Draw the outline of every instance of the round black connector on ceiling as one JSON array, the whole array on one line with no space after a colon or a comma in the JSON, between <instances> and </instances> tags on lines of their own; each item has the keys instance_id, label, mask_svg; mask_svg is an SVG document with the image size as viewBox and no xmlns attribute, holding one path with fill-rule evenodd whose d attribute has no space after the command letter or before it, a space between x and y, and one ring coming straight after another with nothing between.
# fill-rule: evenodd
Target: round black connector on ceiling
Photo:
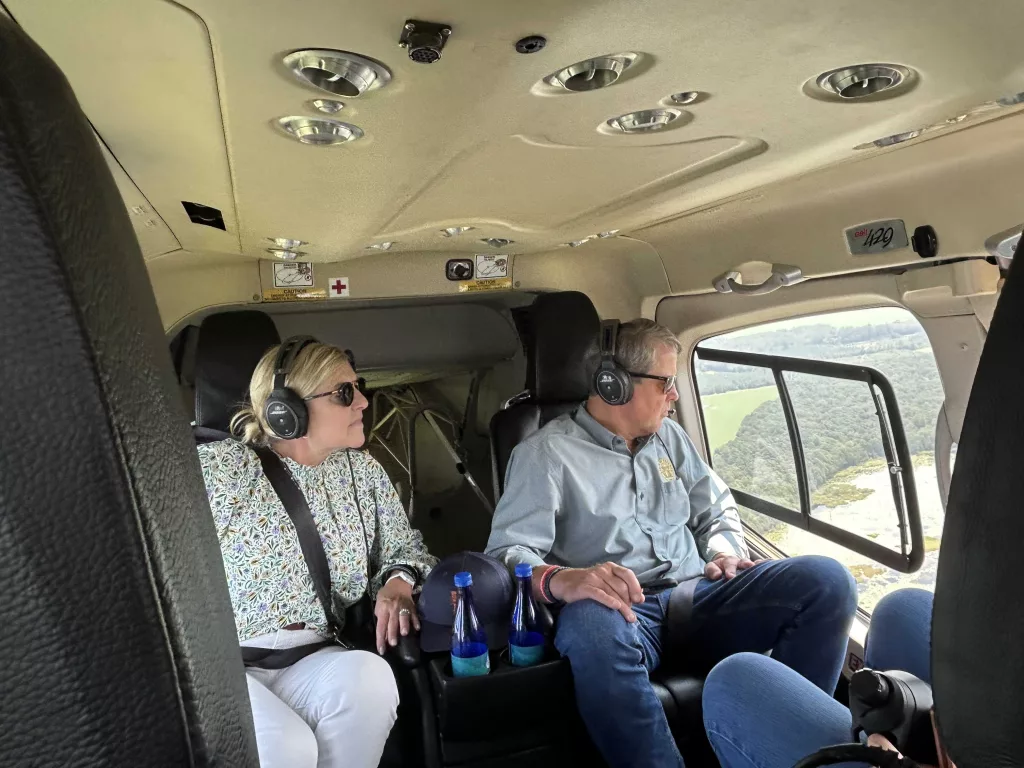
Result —
<instances>
[{"instance_id":1,"label":"round black connector on ceiling","mask_svg":"<svg viewBox=\"0 0 1024 768\"><path fill-rule=\"evenodd\" d=\"M545 37L538 35L530 35L521 39L515 43L515 48L518 53L523 54L529 54L539 52L546 46L547 42Z\"/></svg>"},{"instance_id":2,"label":"round black connector on ceiling","mask_svg":"<svg viewBox=\"0 0 1024 768\"><path fill-rule=\"evenodd\" d=\"M934 258L938 253L938 239L935 229L929 225L923 225L916 228L911 239L913 250L919 254L922 258Z\"/></svg>"}]
</instances>

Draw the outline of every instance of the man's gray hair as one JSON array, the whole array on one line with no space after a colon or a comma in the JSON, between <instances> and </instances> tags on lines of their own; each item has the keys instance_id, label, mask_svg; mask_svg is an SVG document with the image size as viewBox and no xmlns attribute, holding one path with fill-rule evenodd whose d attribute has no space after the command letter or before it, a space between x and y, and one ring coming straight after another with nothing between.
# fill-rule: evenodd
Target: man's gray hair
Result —
<instances>
[{"instance_id":1,"label":"man's gray hair","mask_svg":"<svg viewBox=\"0 0 1024 768\"><path fill-rule=\"evenodd\" d=\"M658 353L663 349L674 351L678 356L684 348L675 334L668 328L648 319L639 318L620 325L617 340L615 357L618 363L628 371L640 373L649 373L655 364Z\"/></svg>"}]
</instances>

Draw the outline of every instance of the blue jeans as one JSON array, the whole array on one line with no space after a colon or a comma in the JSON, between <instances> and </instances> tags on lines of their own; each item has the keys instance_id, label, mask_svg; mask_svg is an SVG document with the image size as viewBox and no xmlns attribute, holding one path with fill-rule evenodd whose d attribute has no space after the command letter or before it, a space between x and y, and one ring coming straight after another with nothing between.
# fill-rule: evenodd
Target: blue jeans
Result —
<instances>
[{"instance_id":1,"label":"blue jeans","mask_svg":"<svg viewBox=\"0 0 1024 768\"><path fill-rule=\"evenodd\" d=\"M809 555L765 563L740 573L731 581L700 581L695 592L690 637L686 646L687 663L709 667L730 654L745 651L767 651L830 695L835 690L845 654L849 630L856 607L856 586L849 572L834 560ZM639 620L631 625L618 613L588 599L565 606L559 614L555 645L572 666L578 708L593 740L611 768L659 768L684 765L662 707L650 683L649 673L660 665L663 653L662 630L669 599L669 591L647 595L645 603L632 606Z\"/></svg>"},{"instance_id":2,"label":"blue jeans","mask_svg":"<svg viewBox=\"0 0 1024 768\"><path fill-rule=\"evenodd\" d=\"M723 768L790 768L802 758L826 746L850 742L852 721L847 708L775 660L760 655L740 654L720 662L708 676L703 693L703 715L708 736ZM930 683L929 664L932 593L918 589L904 589L887 595L878 604L873 614L866 641L865 662L868 667L881 670L902 670Z\"/></svg>"}]
</instances>

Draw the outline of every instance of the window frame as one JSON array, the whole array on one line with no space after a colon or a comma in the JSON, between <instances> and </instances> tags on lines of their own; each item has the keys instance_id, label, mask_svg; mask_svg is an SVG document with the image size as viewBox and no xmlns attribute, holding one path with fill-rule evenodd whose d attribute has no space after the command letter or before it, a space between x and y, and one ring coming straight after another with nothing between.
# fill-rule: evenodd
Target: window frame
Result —
<instances>
[{"instance_id":1,"label":"window frame","mask_svg":"<svg viewBox=\"0 0 1024 768\"><path fill-rule=\"evenodd\" d=\"M706 445L710 446L696 368L697 360L741 365L771 370L786 420L795 467L801 510L797 511L738 489L732 489L733 496L740 505L831 541L902 573L915 573L924 563L924 538L912 461L894 390L886 377L875 369L865 366L747 352L739 352L704 348L697 344L691 357L692 376ZM861 382L868 386L876 410L900 530L901 552L895 552L867 538L811 516L811 496L805 457L800 437L799 424L783 375L784 371ZM708 449L708 464L713 467L713 457ZM908 532L911 546L907 551Z\"/></svg>"}]
</instances>

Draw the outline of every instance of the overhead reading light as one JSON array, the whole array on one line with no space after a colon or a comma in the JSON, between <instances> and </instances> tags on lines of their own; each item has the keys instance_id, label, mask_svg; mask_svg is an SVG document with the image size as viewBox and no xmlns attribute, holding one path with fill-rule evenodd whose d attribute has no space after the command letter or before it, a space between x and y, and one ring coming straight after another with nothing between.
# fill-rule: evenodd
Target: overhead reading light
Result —
<instances>
[{"instance_id":1,"label":"overhead reading light","mask_svg":"<svg viewBox=\"0 0 1024 768\"><path fill-rule=\"evenodd\" d=\"M385 241L383 242L369 245L364 249L368 250L387 251L391 249L396 243L396 241Z\"/></svg>"},{"instance_id":2,"label":"overhead reading light","mask_svg":"<svg viewBox=\"0 0 1024 768\"><path fill-rule=\"evenodd\" d=\"M474 226L457 226L455 227L449 227L440 231L443 236L448 238L455 237L476 229Z\"/></svg>"},{"instance_id":3,"label":"overhead reading light","mask_svg":"<svg viewBox=\"0 0 1024 768\"><path fill-rule=\"evenodd\" d=\"M331 119L326 118L303 116L287 116L274 121L275 126L284 133L294 139L304 144L320 146L328 146L346 143L363 137L363 131L356 126Z\"/></svg>"},{"instance_id":4,"label":"overhead reading light","mask_svg":"<svg viewBox=\"0 0 1024 768\"><path fill-rule=\"evenodd\" d=\"M330 114L335 114L344 109L344 103L340 101L329 99L313 99L310 103L313 108L323 113Z\"/></svg>"},{"instance_id":5,"label":"overhead reading light","mask_svg":"<svg viewBox=\"0 0 1024 768\"><path fill-rule=\"evenodd\" d=\"M485 238L480 241L495 248L502 248L515 242L514 240L502 238Z\"/></svg>"},{"instance_id":6,"label":"overhead reading light","mask_svg":"<svg viewBox=\"0 0 1024 768\"><path fill-rule=\"evenodd\" d=\"M266 251L278 259L287 260L294 260L301 256L305 256L304 252L285 249L270 248Z\"/></svg>"},{"instance_id":7,"label":"overhead reading light","mask_svg":"<svg viewBox=\"0 0 1024 768\"><path fill-rule=\"evenodd\" d=\"M815 81L818 88L828 94L836 96L843 100L861 99L897 89L913 80L914 71L906 67L889 64L872 63L845 67L828 71L818 76Z\"/></svg>"},{"instance_id":8,"label":"overhead reading light","mask_svg":"<svg viewBox=\"0 0 1024 768\"><path fill-rule=\"evenodd\" d=\"M285 238L273 238L267 237L267 241L274 244L278 249L293 250L307 244L307 241Z\"/></svg>"},{"instance_id":9,"label":"overhead reading light","mask_svg":"<svg viewBox=\"0 0 1024 768\"><path fill-rule=\"evenodd\" d=\"M597 234L597 238L601 239L605 239L617 236L620 231L616 229L603 232Z\"/></svg>"},{"instance_id":10,"label":"overhead reading light","mask_svg":"<svg viewBox=\"0 0 1024 768\"><path fill-rule=\"evenodd\" d=\"M678 110L669 108L657 108L625 114L611 119L606 122L607 126L616 131L629 134L645 133L658 131L667 128L670 124L678 119L682 113Z\"/></svg>"},{"instance_id":11,"label":"overhead reading light","mask_svg":"<svg viewBox=\"0 0 1024 768\"><path fill-rule=\"evenodd\" d=\"M594 239L594 236L589 236L580 240L571 241L563 244L563 245L568 247L575 248L579 247Z\"/></svg>"},{"instance_id":12,"label":"overhead reading light","mask_svg":"<svg viewBox=\"0 0 1024 768\"><path fill-rule=\"evenodd\" d=\"M384 87L390 82L391 73L383 64L359 55L342 51L321 49L298 50L284 57L284 64L298 78L317 88L337 96L348 98L356 98L370 91Z\"/></svg>"},{"instance_id":13,"label":"overhead reading light","mask_svg":"<svg viewBox=\"0 0 1024 768\"><path fill-rule=\"evenodd\" d=\"M584 92L596 90L615 84L627 69L632 66L638 57L637 53L620 53L597 57L578 62L555 72L543 80L550 85L574 92Z\"/></svg>"}]
</instances>

